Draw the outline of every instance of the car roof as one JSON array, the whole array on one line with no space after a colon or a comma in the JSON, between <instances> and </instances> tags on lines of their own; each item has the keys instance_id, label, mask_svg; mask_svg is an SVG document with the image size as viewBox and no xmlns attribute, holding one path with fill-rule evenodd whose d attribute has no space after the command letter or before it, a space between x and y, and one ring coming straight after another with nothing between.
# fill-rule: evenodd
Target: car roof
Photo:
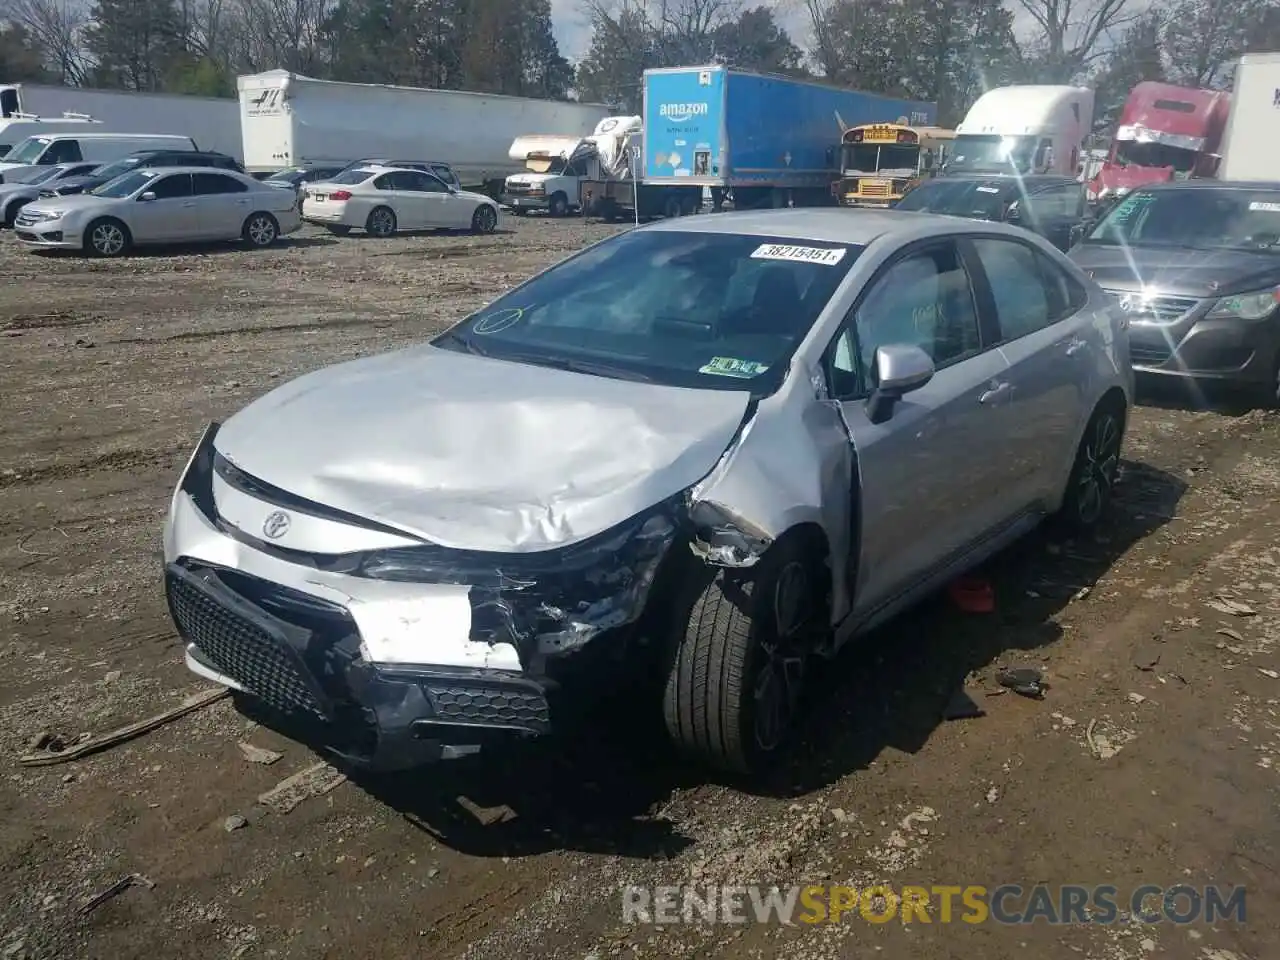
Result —
<instances>
[{"instance_id":1,"label":"car roof","mask_svg":"<svg viewBox=\"0 0 1280 960\"><path fill-rule=\"evenodd\" d=\"M931 180L927 183L967 182L1012 184L1021 183L1024 187L1072 184L1079 184L1079 181L1072 177L1056 174L1040 174L1018 175L1003 173L964 173L949 173Z\"/></svg>"},{"instance_id":2,"label":"car roof","mask_svg":"<svg viewBox=\"0 0 1280 960\"><path fill-rule=\"evenodd\" d=\"M1143 191L1154 190L1166 191L1171 190L1236 189L1254 191L1273 191L1280 192L1280 182L1270 181L1227 181L1212 179L1202 179L1198 178L1180 181L1170 181L1146 184L1139 188Z\"/></svg>"},{"instance_id":3,"label":"car roof","mask_svg":"<svg viewBox=\"0 0 1280 960\"><path fill-rule=\"evenodd\" d=\"M903 242L935 235L950 235L971 232L975 229L973 221L937 214L881 209L831 208L805 208L740 211L657 221L637 228L641 230L662 230L732 235L769 236L790 240L848 244L865 246L882 237L895 236ZM1026 231L1000 224L982 222L982 232L1005 232L1017 236L1025 236Z\"/></svg>"},{"instance_id":4,"label":"car roof","mask_svg":"<svg viewBox=\"0 0 1280 960\"><path fill-rule=\"evenodd\" d=\"M237 176L242 178L246 176L237 171L220 168L215 168L204 165L163 166L155 167L150 167L144 164L134 169L131 173L146 172L160 174L198 173L203 174L215 174Z\"/></svg>"}]
</instances>

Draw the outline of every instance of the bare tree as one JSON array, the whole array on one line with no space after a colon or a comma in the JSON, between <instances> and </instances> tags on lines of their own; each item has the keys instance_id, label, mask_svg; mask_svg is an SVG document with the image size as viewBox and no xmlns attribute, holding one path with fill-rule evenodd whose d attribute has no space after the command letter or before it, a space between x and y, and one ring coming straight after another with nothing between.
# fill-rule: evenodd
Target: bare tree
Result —
<instances>
[{"instance_id":1,"label":"bare tree","mask_svg":"<svg viewBox=\"0 0 1280 960\"><path fill-rule=\"evenodd\" d=\"M333 0L240 0L241 34L239 59L248 67L254 70L281 68L305 73L316 66L322 46L323 27L333 8Z\"/></svg>"},{"instance_id":2,"label":"bare tree","mask_svg":"<svg viewBox=\"0 0 1280 960\"><path fill-rule=\"evenodd\" d=\"M81 85L86 81L90 66L82 45L83 31L89 19L87 6L78 0L0 0L0 17L22 25L47 53L54 71L64 84Z\"/></svg>"},{"instance_id":3,"label":"bare tree","mask_svg":"<svg viewBox=\"0 0 1280 960\"><path fill-rule=\"evenodd\" d=\"M1024 63L1040 82L1069 82L1091 66L1106 51L1101 48L1101 41L1137 18L1127 12L1131 0L1016 0L1016 6L1030 17L1039 29L1040 37L1035 45L1022 52Z\"/></svg>"}]
</instances>

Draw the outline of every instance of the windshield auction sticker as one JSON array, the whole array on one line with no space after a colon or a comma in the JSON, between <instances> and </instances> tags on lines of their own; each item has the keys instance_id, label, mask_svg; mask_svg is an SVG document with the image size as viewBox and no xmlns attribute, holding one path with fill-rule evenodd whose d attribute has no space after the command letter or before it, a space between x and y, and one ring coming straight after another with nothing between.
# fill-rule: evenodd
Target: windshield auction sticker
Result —
<instances>
[{"instance_id":1,"label":"windshield auction sticker","mask_svg":"<svg viewBox=\"0 0 1280 960\"><path fill-rule=\"evenodd\" d=\"M842 260L846 252L846 248L819 248L804 246L773 244L762 244L750 255L754 259L764 259L816 263L827 266L834 266Z\"/></svg>"},{"instance_id":2,"label":"windshield auction sticker","mask_svg":"<svg viewBox=\"0 0 1280 960\"><path fill-rule=\"evenodd\" d=\"M743 378L751 378L759 375L767 371L768 365L756 362L724 357L715 357L699 369L698 373Z\"/></svg>"}]
</instances>

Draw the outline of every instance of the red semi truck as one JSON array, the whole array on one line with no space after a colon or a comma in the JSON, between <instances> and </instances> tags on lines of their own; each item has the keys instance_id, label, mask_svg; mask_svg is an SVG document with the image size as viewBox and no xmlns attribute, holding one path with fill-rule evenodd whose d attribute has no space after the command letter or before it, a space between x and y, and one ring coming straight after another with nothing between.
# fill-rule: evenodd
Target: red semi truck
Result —
<instances>
[{"instance_id":1,"label":"red semi truck","mask_svg":"<svg viewBox=\"0 0 1280 960\"><path fill-rule=\"evenodd\" d=\"M1226 92L1183 87L1148 81L1136 85L1126 100L1108 156L1098 173L1088 184L1090 200L1108 205L1138 187L1154 182L1195 177L1214 177L1220 159L1219 152L1230 106L1230 96Z\"/></svg>"}]
</instances>

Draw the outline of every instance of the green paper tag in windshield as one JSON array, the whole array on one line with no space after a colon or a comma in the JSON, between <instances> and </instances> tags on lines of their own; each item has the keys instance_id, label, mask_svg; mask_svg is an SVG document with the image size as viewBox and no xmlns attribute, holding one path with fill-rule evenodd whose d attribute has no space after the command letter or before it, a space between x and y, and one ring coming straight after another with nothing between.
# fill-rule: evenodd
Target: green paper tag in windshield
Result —
<instances>
[{"instance_id":1,"label":"green paper tag in windshield","mask_svg":"<svg viewBox=\"0 0 1280 960\"><path fill-rule=\"evenodd\" d=\"M751 378L759 375L767 371L768 365L756 362L724 357L714 357L705 365L700 368L698 372L705 374L745 378Z\"/></svg>"}]
</instances>

